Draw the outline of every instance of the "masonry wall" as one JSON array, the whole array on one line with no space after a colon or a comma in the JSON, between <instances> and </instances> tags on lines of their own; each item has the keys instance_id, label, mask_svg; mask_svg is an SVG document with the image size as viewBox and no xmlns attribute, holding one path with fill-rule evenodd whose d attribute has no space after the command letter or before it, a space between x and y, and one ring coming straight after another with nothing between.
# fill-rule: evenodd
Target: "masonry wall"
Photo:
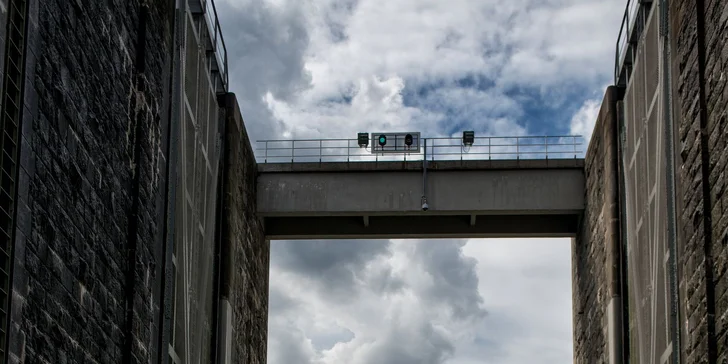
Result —
<instances>
[{"instance_id":1,"label":"masonry wall","mask_svg":"<svg viewBox=\"0 0 728 364\"><path fill-rule=\"evenodd\" d=\"M148 363L158 354L154 351L159 314L159 279L158 244L164 219L160 215L165 183L165 109L167 51L171 40L169 1L99 1L31 0L29 4L28 50L26 68L16 237L10 345L10 362L45 363L87 362L110 363Z\"/></svg>"},{"instance_id":2,"label":"masonry wall","mask_svg":"<svg viewBox=\"0 0 728 364\"><path fill-rule=\"evenodd\" d=\"M704 40L705 54L703 78L704 86L706 135L708 139L707 148L709 153L708 174L709 195L711 208L710 217L711 225L710 254L713 260L712 273L714 287L715 337L717 362L728 362L728 275L725 271L728 267L728 193L726 193L726 180L728 172L728 123L726 119L728 115L728 4L724 1L710 0L704 2L705 31Z\"/></svg>"},{"instance_id":3,"label":"masonry wall","mask_svg":"<svg viewBox=\"0 0 728 364\"><path fill-rule=\"evenodd\" d=\"M235 95L227 94L221 99L225 108L226 130L223 183L222 259L222 287L221 291L223 311L230 309L230 314L223 314L232 333L229 339L231 343L230 363L266 364L267 358L268 285L269 276L270 242L264 238L263 226L256 216L256 192L257 166Z\"/></svg>"},{"instance_id":4,"label":"masonry wall","mask_svg":"<svg viewBox=\"0 0 728 364\"><path fill-rule=\"evenodd\" d=\"M680 304L683 360L688 363L709 362L721 362L726 360L728 317L728 279L725 273L728 256L726 249L728 241L728 202L725 196L725 178L728 155L727 145L726 102L728 94L726 67L728 63L728 42L727 35L728 8L724 1L707 0L703 1L670 1L670 23L672 55L671 63L673 78L673 108L679 157L677 157L679 218Z\"/></svg>"},{"instance_id":5,"label":"masonry wall","mask_svg":"<svg viewBox=\"0 0 728 364\"><path fill-rule=\"evenodd\" d=\"M572 243L572 272L574 323L574 363L608 363L611 350L619 349L619 342L610 344L609 337L617 327L610 328L610 315L621 314L618 310L620 300L618 280L619 275L618 200L616 190L617 168L616 113L617 91L615 87L609 87L606 92L585 159L586 193L586 208L580 224L580 231Z\"/></svg>"}]
</instances>

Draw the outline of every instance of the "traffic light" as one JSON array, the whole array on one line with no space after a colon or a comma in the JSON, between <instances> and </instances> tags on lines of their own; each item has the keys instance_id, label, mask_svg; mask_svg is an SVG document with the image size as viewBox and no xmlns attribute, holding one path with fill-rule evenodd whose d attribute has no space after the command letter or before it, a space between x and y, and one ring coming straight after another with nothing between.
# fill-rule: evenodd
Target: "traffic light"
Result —
<instances>
[{"instance_id":1,"label":"traffic light","mask_svg":"<svg viewBox=\"0 0 728 364\"><path fill-rule=\"evenodd\" d=\"M358 133L358 145L363 148L364 147L368 146L369 142L369 137L368 133Z\"/></svg>"},{"instance_id":2,"label":"traffic light","mask_svg":"<svg viewBox=\"0 0 728 364\"><path fill-rule=\"evenodd\" d=\"M378 141L379 145L383 147L387 143L387 139L386 135L382 134L381 134L378 139Z\"/></svg>"},{"instance_id":3,"label":"traffic light","mask_svg":"<svg viewBox=\"0 0 728 364\"><path fill-rule=\"evenodd\" d=\"M405 137L404 142L406 146L410 147L413 143L413 136L410 134L406 134Z\"/></svg>"}]
</instances>

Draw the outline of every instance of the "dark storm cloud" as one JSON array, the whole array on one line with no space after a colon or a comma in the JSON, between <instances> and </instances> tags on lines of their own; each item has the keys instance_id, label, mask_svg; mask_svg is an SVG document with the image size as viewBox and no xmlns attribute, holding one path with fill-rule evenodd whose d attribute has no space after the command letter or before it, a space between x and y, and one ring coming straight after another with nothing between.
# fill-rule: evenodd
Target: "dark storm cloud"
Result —
<instances>
[{"instance_id":1,"label":"dark storm cloud","mask_svg":"<svg viewBox=\"0 0 728 364\"><path fill-rule=\"evenodd\" d=\"M306 278L315 280L322 288L331 293L345 297L355 292L357 286L356 277L366 266L371 261L381 255L389 254L390 241L386 240L314 240L310 241L271 241L271 262L281 269L297 273ZM377 281L380 288L395 287L399 284L390 274L382 274Z\"/></svg>"},{"instance_id":2,"label":"dark storm cloud","mask_svg":"<svg viewBox=\"0 0 728 364\"><path fill-rule=\"evenodd\" d=\"M467 243L459 241L424 240L415 245L416 259L421 263L424 270L430 274L434 284L424 295L425 300L429 302L440 302L448 306L455 318L462 319L480 318L486 313L482 307L483 299L478 291L478 278L476 270L476 259L462 255L462 247Z\"/></svg>"},{"instance_id":3,"label":"dark storm cloud","mask_svg":"<svg viewBox=\"0 0 728 364\"><path fill-rule=\"evenodd\" d=\"M296 93L310 86L311 78L304 67L304 54L309 44L309 37L305 24L306 20L299 7L277 8L258 1L249 1L237 2L233 5L227 1L216 2L228 54L230 91L236 93L246 125L252 140L277 136L282 128L282 122L274 117L265 103L264 96L270 91L278 100L288 100Z\"/></svg>"}]
</instances>

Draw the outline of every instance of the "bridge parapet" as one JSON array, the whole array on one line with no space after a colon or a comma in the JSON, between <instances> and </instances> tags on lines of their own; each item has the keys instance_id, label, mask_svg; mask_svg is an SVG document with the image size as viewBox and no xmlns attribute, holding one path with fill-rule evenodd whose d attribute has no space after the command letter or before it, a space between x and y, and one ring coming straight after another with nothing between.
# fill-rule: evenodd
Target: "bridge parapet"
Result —
<instances>
[{"instance_id":1,"label":"bridge parapet","mask_svg":"<svg viewBox=\"0 0 728 364\"><path fill-rule=\"evenodd\" d=\"M418 152L406 153L386 153L372 152L371 146L359 147L357 139L310 139L288 140L257 140L256 159L260 163L351 162L406 161L421 161L426 158L430 161L485 160L509 160L578 159L584 156L584 137L576 135L566 135L564 136L535 136L475 137L472 146L464 146L461 138L451 137L423 138L423 147Z\"/></svg>"}]
</instances>

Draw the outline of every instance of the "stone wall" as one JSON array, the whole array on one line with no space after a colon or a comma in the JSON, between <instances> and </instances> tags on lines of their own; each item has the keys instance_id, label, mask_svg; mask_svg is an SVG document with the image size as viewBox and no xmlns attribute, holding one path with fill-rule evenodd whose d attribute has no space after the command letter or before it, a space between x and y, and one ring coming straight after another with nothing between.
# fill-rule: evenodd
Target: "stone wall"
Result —
<instances>
[{"instance_id":1,"label":"stone wall","mask_svg":"<svg viewBox=\"0 0 728 364\"><path fill-rule=\"evenodd\" d=\"M222 256L222 286L221 293L223 304L229 304L232 312L230 316L232 335L230 339L232 346L231 358L233 363L265 364L267 356L268 288L270 252L270 242L265 240L263 228L260 221L256 216L256 199L255 195L257 174L257 166L235 95L227 93L221 103L225 106L226 130L223 181L223 201Z\"/></svg>"},{"instance_id":2,"label":"stone wall","mask_svg":"<svg viewBox=\"0 0 728 364\"><path fill-rule=\"evenodd\" d=\"M728 304L726 271L728 222L724 180L728 156L726 127L726 97L728 93L725 70L728 63L727 21L728 9L725 2L713 0L670 1L670 29L672 36L673 105L679 155L677 159L678 179L679 226L680 292L680 310L682 321L682 351L685 362L689 363L725 361L728 343L726 339Z\"/></svg>"},{"instance_id":3,"label":"stone wall","mask_svg":"<svg viewBox=\"0 0 728 364\"><path fill-rule=\"evenodd\" d=\"M581 221L580 232L573 242L572 250L574 330L574 363L605 363L609 361L610 353L619 348L620 342L610 342L610 324L609 315L620 315L617 309L620 301L618 279L619 275L618 200L616 189L617 167L616 114L617 91L615 87L609 87L606 92L587 153L585 162L586 190L586 208ZM618 326L612 329L619 331Z\"/></svg>"},{"instance_id":4,"label":"stone wall","mask_svg":"<svg viewBox=\"0 0 728 364\"><path fill-rule=\"evenodd\" d=\"M728 170L728 123L726 119L728 115L728 5L725 1L704 0L704 34L705 55L703 76L704 88L707 148L709 154L708 171L708 182L711 211L710 216L711 225L710 254L713 259L712 274L714 289L715 336L717 363L728 362L728 275L725 271L728 267L728 193L725 193Z\"/></svg>"},{"instance_id":5,"label":"stone wall","mask_svg":"<svg viewBox=\"0 0 728 364\"><path fill-rule=\"evenodd\" d=\"M84 362L115 363L142 363L154 359L159 303L159 271L157 242L162 230L160 212L165 183L165 172L162 130L166 129L165 102L167 52L171 41L169 1L97 1L31 0L29 18L19 189L18 223L16 237L10 345L10 362L47 363Z\"/></svg>"}]
</instances>

